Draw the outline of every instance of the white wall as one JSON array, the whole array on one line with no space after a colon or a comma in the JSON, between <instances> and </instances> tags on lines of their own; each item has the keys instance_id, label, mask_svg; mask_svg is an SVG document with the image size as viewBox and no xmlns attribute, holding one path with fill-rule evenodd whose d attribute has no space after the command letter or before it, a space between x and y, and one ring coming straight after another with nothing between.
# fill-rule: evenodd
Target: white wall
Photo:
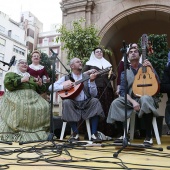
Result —
<instances>
[{"instance_id":1,"label":"white wall","mask_svg":"<svg viewBox=\"0 0 170 170\"><path fill-rule=\"evenodd\" d=\"M0 32L6 35L7 37L8 35L8 31L11 30L11 38L23 44L25 44L24 38L25 36L25 31L23 29L19 28L19 24L18 26L17 23L9 18L9 16L1 12L0 13L0 25L4 27L5 27L5 32Z\"/></svg>"}]
</instances>

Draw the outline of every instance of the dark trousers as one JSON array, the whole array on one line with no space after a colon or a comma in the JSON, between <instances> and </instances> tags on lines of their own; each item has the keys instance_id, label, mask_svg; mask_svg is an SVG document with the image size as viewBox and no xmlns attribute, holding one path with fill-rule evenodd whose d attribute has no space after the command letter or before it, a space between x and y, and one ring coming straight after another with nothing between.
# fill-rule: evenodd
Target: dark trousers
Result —
<instances>
[{"instance_id":1,"label":"dark trousers","mask_svg":"<svg viewBox=\"0 0 170 170\"><path fill-rule=\"evenodd\" d=\"M151 138L152 136L152 127L153 113L149 113L147 114L143 114L143 117L142 117L144 121L144 125L146 130L146 136L147 138ZM124 132L124 128L122 127L125 127L125 123L123 122L116 121L116 124L119 130L119 133L117 134L123 134ZM137 123L136 121L135 123Z\"/></svg>"}]
</instances>

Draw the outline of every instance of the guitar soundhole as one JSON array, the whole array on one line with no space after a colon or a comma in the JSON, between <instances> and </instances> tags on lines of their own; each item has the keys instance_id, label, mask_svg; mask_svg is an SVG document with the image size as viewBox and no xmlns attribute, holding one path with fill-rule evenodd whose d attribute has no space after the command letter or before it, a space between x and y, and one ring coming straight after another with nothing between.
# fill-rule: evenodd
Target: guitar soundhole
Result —
<instances>
[{"instance_id":1,"label":"guitar soundhole","mask_svg":"<svg viewBox=\"0 0 170 170\"><path fill-rule=\"evenodd\" d=\"M143 79L146 79L146 75L145 76L144 74Z\"/></svg>"}]
</instances>

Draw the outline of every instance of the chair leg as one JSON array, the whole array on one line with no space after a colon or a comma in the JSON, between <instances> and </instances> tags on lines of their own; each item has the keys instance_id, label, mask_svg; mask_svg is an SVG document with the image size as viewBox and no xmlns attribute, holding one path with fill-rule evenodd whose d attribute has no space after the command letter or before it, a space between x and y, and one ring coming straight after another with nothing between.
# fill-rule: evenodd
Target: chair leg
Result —
<instances>
[{"instance_id":1,"label":"chair leg","mask_svg":"<svg viewBox=\"0 0 170 170\"><path fill-rule=\"evenodd\" d=\"M86 122L86 126L89 140L91 140L91 131L89 119L87 119Z\"/></svg>"},{"instance_id":2,"label":"chair leg","mask_svg":"<svg viewBox=\"0 0 170 170\"><path fill-rule=\"evenodd\" d=\"M60 138L60 140L63 140L64 135L66 127L67 122L63 122L61 133Z\"/></svg>"},{"instance_id":3,"label":"chair leg","mask_svg":"<svg viewBox=\"0 0 170 170\"><path fill-rule=\"evenodd\" d=\"M156 117L153 117L152 123L155 135L157 142L158 145L162 144L161 143L159 134L157 124Z\"/></svg>"},{"instance_id":4,"label":"chair leg","mask_svg":"<svg viewBox=\"0 0 170 170\"><path fill-rule=\"evenodd\" d=\"M127 121L127 134L129 129L130 118L128 118ZM124 130L124 139L125 137L125 128Z\"/></svg>"},{"instance_id":5,"label":"chair leg","mask_svg":"<svg viewBox=\"0 0 170 170\"><path fill-rule=\"evenodd\" d=\"M135 124L135 117L136 115L134 111L131 116L130 125L130 140L133 140L134 138Z\"/></svg>"}]
</instances>

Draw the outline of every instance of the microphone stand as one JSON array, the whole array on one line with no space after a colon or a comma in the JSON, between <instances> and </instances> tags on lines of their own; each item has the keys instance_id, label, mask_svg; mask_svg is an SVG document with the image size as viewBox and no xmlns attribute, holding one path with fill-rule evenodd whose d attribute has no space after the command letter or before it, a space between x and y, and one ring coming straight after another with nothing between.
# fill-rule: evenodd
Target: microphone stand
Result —
<instances>
[{"instance_id":1,"label":"microphone stand","mask_svg":"<svg viewBox=\"0 0 170 170\"><path fill-rule=\"evenodd\" d=\"M9 64L5 62L0 60L1 63L3 63L3 66L8 65L9 67Z\"/></svg>"},{"instance_id":2,"label":"microphone stand","mask_svg":"<svg viewBox=\"0 0 170 170\"><path fill-rule=\"evenodd\" d=\"M57 57L57 59L60 63L65 69L67 72L70 78L71 76L70 70L65 67L65 66L57 56L59 54L55 53L51 48L50 51L51 51L53 55L51 56L51 60L54 56L55 54L55 60ZM73 81L75 80L72 80L73 78L70 80Z\"/></svg>"},{"instance_id":3,"label":"microphone stand","mask_svg":"<svg viewBox=\"0 0 170 170\"><path fill-rule=\"evenodd\" d=\"M51 49L50 50L52 54L51 58L52 62L52 83L51 98L51 102L50 117L50 133L48 137L48 140L52 141L51 140L53 139L54 133L53 117L53 101L54 85L54 80L55 76L54 78L55 70L55 63L56 59L58 60L68 73L69 76L71 81L75 81L74 80L71 76L70 70L66 68L59 58L58 59L58 54L56 53Z\"/></svg>"},{"instance_id":4,"label":"microphone stand","mask_svg":"<svg viewBox=\"0 0 170 170\"><path fill-rule=\"evenodd\" d=\"M53 52L52 48L51 50L52 54L51 58L52 62L52 85L51 96L51 100L50 115L50 133L48 137L48 141L52 141L54 136L54 132L53 117L53 97L54 89L53 91L54 87L54 81L55 75L54 77L55 73L55 67L56 61L55 63L58 54Z\"/></svg>"},{"instance_id":5,"label":"microphone stand","mask_svg":"<svg viewBox=\"0 0 170 170\"><path fill-rule=\"evenodd\" d=\"M10 69L9 64L5 62L0 60L1 64L2 62L4 67L6 65L9 67L8 70L6 70L0 69L6 72Z\"/></svg>"},{"instance_id":6,"label":"microphone stand","mask_svg":"<svg viewBox=\"0 0 170 170\"><path fill-rule=\"evenodd\" d=\"M126 53L127 51L125 43L125 41L123 41L123 49L122 47L120 51L123 53L124 63L124 69L125 75L124 73L125 87L125 98L124 96L125 100L125 122L124 124L125 128L124 126L125 133L125 137L123 139L122 147L116 152L113 154L113 157L117 157L120 152L126 147L127 147L128 143L127 134L127 66L128 62L127 61L127 57Z\"/></svg>"},{"instance_id":7,"label":"microphone stand","mask_svg":"<svg viewBox=\"0 0 170 170\"><path fill-rule=\"evenodd\" d=\"M127 126L127 89L128 91L127 82L127 69L129 69L128 59L127 58L127 53L126 55L127 51L125 42L123 39L123 49L122 47L120 51L123 53L124 61L124 70L125 74L124 75L125 85L124 89L125 87L125 98L124 96L125 100L125 120L124 124L125 138L124 136L122 144L113 144L116 146L122 146L118 151L113 154L113 157L117 158L119 153L128 146L133 147L141 148L154 149L159 151L163 151L163 148L157 148L144 145L140 144L132 144L128 142L127 129L128 131Z\"/></svg>"}]
</instances>

